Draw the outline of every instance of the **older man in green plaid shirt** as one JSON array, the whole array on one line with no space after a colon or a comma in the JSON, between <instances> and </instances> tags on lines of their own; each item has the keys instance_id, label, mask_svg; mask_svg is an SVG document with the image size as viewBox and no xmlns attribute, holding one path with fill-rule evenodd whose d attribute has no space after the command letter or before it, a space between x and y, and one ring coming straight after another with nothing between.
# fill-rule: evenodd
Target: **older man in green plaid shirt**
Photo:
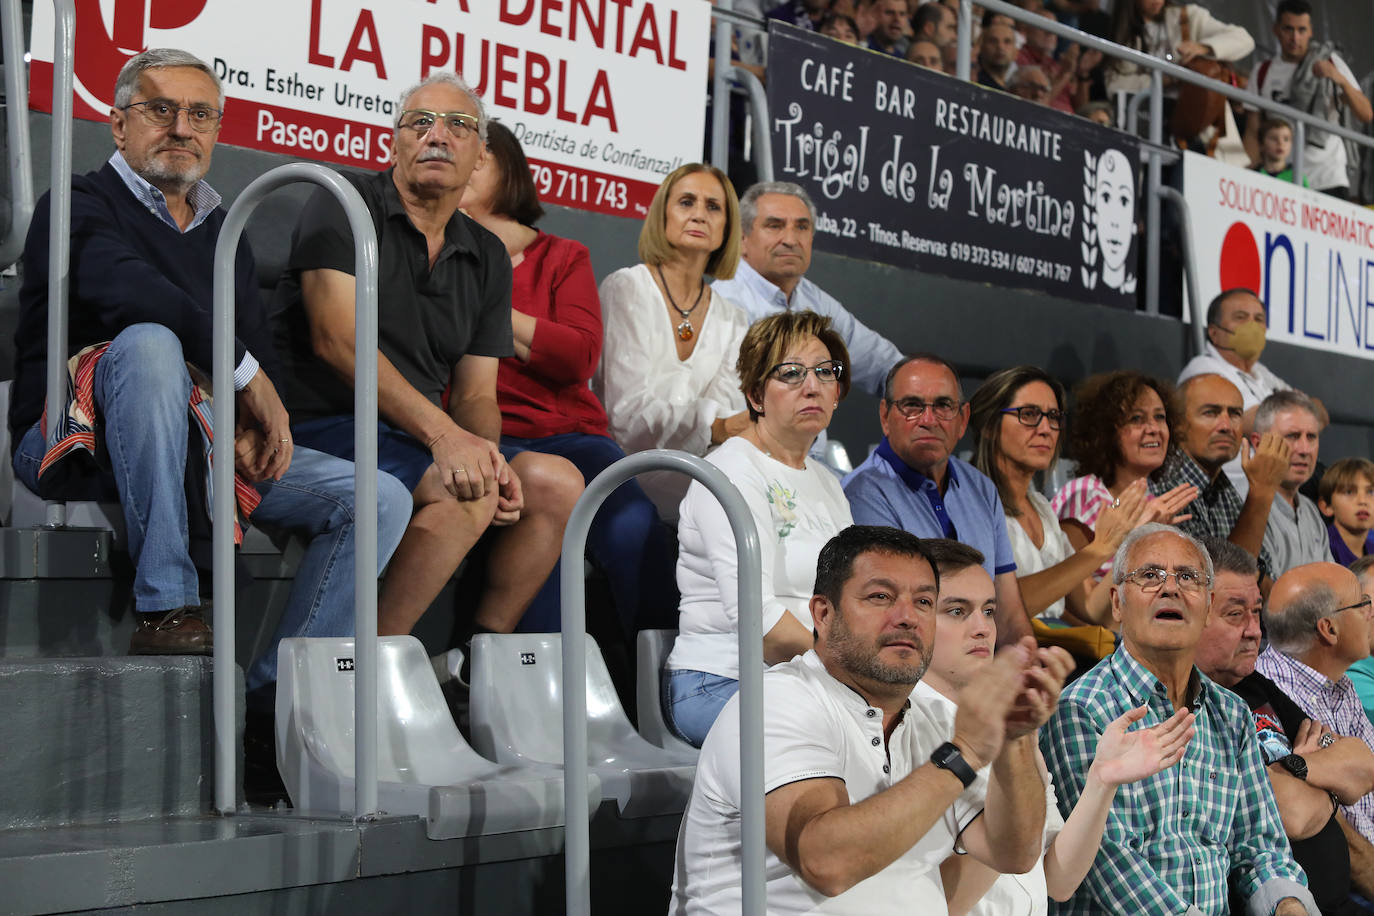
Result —
<instances>
[{"instance_id":1,"label":"older man in green plaid shirt","mask_svg":"<svg viewBox=\"0 0 1374 916\"><path fill-rule=\"evenodd\" d=\"M1098 856L1075 896L1050 910L1059 914L1150 914L1154 916L1228 916L1228 881L1232 881L1253 916L1319 916L1302 870L1294 862L1258 749L1251 714L1242 699L1212 682L1193 666L1193 656L1208 614L1212 573L1210 557L1197 540L1169 526L1149 524L1135 530L1119 548L1113 567L1112 607L1122 632L1119 650L1064 691L1056 714L1041 732L1041 747L1054 780L1061 810L1067 817L1081 794L1099 736L1110 722L1131 708L1147 707L1141 727L1159 724L1185 705L1194 711L1196 734L1180 764L1137 783L1120 787L1110 812Z\"/></svg>"}]
</instances>

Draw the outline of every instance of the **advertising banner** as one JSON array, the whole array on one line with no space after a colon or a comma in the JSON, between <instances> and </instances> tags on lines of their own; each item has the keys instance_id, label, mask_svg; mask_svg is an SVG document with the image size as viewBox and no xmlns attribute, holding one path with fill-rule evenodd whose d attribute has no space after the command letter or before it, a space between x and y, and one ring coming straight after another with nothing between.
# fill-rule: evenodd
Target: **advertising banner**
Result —
<instances>
[{"instance_id":1,"label":"advertising banner","mask_svg":"<svg viewBox=\"0 0 1374 916\"><path fill-rule=\"evenodd\" d=\"M220 142L332 163L376 169L387 166L398 93L434 70L451 69L465 75L489 109L521 139L543 201L630 217L642 217L661 178L678 165L700 158L703 146L710 5L699 0L409 0L370 4L351 0L82 0L76 4L75 109L78 118L107 121L118 71L131 55L150 47L181 47L211 64L224 83L227 100ZM34 4L30 108L51 111L54 19L51 3Z\"/></svg>"},{"instance_id":2,"label":"advertising banner","mask_svg":"<svg viewBox=\"0 0 1374 916\"><path fill-rule=\"evenodd\" d=\"M1136 285L1135 227L1137 167L1130 139L1091 122L815 34L776 23L770 26L768 89L775 178L806 186L818 206L817 248L907 268L1119 307L1134 308Z\"/></svg>"},{"instance_id":3,"label":"advertising banner","mask_svg":"<svg viewBox=\"0 0 1374 916\"><path fill-rule=\"evenodd\" d=\"M1192 212L1195 263L1198 267L1200 299L1204 305L1223 290L1241 287L1255 290L1268 309L1269 339L1347 355L1374 359L1374 211L1253 171L1237 169L1200 155L1184 154L1184 187Z\"/></svg>"}]
</instances>

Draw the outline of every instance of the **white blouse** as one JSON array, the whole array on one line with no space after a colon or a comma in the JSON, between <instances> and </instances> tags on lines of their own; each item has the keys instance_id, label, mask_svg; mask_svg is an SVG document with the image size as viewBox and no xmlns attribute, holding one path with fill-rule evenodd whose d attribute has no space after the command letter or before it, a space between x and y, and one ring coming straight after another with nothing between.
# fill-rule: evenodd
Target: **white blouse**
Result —
<instances>
[{"instance_id":1,"label":"white blouse","mask_svg":"<svg viewBox=\"0 0 1374 916\"><path fill-rule=\"evenodd\" d=\"M599 287L605 338L600 363L591 384L606 409L610 437L628 454L654 448L679 449L701 456L710 448L712 421L735 414L746 408L735 363L749 321L742 310L712 290L708 308L691 315L698 337L694 351L684 360L677 358L675 326L648 266L641 264L610 273ZM677 472L650 472L637 478L664 518L674 520L690 479Z\"/></svg>"},{"instance_id":2,"label":"white blouse","mask_svg":"<svg viewBox=\"0 0 1374 916\"><path fill-rule=\"evenodd\" d=\"M822 547L839 531L853 523L850 508L836 475L820 462L808 456L804 469L797 469L771 458L743 437L732 437L706 457L736 485L749 507L759 535L762 572L763 632L768 633L787 611L809 630L813 627L808 605L814 592L817 558ZM695 670L738 679L738 574L735 539L722 506L704 486L693 481L680 509L677 579L681 595L679 634L666 665L671 670Z\"/></svg>"},{"instance_id":3,"label":"white blouse","mask_svg":"<svg viewBox=\"0 0 1374 916\"><path fill-rule=\"evenodd\" d=\"M1026 531L1014 517L1005 516L1005 523L1017 569L1017 577L1028 576L1052 567L1073 555L1075 550L1060 526L1059 521L1046 498L1036 490L1031 489L1028 494L1030 502L1040 519L1043 531L1043 546L1037 549ZM1066 600L1062 598L1052 604L1038 616L1046 620L1057 620L1063 617Z\"/></svg>"}]
</instances>

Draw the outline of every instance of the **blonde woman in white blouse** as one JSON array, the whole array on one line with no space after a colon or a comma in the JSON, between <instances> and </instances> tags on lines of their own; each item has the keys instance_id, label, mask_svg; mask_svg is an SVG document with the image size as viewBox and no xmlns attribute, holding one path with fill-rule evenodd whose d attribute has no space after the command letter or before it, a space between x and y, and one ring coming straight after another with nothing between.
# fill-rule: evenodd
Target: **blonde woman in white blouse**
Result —
<instances>
[{"instance_id":1,"label":"blonde woman in white blouse","mask_svg":"<svg viewBox=\"0 0 1374 916\"><path fill-rule=\"evenodd\" d=\"M613 272L599 286L604 328L603 358L591 384L606 408L610 435L627 454L654 448L680 449L699 455L744 430L748 423L735 364L748 322L742 310L712 291L706 278L732 278L740 256L739 202L728 178L715 167L691 163L671 172L656 192L641 230L638 248L641 264ZM663 517L674 520L689 481L683 474L660 472L638 477Z\"/></svg>"}]
</instances>

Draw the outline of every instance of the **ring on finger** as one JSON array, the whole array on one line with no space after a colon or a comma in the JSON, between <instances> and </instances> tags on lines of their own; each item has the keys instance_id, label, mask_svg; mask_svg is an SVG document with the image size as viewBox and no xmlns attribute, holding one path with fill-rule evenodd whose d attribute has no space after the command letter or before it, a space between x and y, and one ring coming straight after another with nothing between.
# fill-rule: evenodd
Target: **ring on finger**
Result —
<instances>
[{"instance_id":1,"label":"ring on finger","mask_svg":"<svg viewBox=\"0 0 1374 916\"><path fill-rule=\"evenodd\" d=\"M1114 500L1112 504L1112 508L1119 508L1121 504L1120 498Z\"/></svg>"}]
</instances>

